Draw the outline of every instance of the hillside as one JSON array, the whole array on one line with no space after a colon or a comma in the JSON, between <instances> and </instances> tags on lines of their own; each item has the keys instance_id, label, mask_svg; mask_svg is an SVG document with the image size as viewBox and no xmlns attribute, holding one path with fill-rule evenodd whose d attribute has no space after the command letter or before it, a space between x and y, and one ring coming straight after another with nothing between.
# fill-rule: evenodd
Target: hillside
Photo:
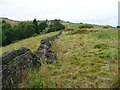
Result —
<instances>
[{"instance_id":1,"label":"hillside","mask_svg":"<svg viewBox=\"0 0 120 90\"><path fill-rule=\"evenodd\" d=\"M21 87L30 88L57 88L75 88L73 87L80 88L109 88L118 87L118 60L117 62L118 53L117 55L118 49L118 38L117 29L107 29L109 30L100 29L100 31L95 32L91 32L87 30L79 31L81 30L65 30L61 36L56 41L52 42L52 51L56 52L58 58L57 63L45 65L42 66L33 70L29 70L28 77L28 81L29 81L26 85ZM49 36L54 35L58 32L54 32L48 34L36 36L37 37L32 37L9 45L5 47L0 48L0 49L4 50L1 53L14 49L21 48L19 47L24 47L28 48L33 51L37 49L39 45L39 41L43 38Z\"/></svg>"},{"instance_id":2,"label":"hillside","mask_svg":"<svg viewBox=\"0 0 120 90\"><path fill-rule=\"evenodd\" d=\"M1 18L0 16L0 21L4 20L5 21L8 23L10 23L11 25L15 25L19 22L17 21L6 18Z\"/></svg>"},{"instance_id":3,"label":"hillside","mask_svg":"<svg viewBox=\"0 0 120 90\"><path fill-rule=\"evenodd\" d=\"M62 20L60 20L61 23L67 27L70 27L72 29L79 29L80 24L78 23L67 22ZM19 22L32 22L32 20L29 21L17 21L6 18L4 18L0 17L0 21L4 20L5 21L11 24L12 25L17 25L18 23ZM94 27L95 28L103 28L103 26L102 25L98 25L92 24ZM44 21L46 20L37 20L40 22ZM51 21L52 20L48 20L49 24ZM82 25L82 24L81 23L81 25Z\"/></svg>"}]
</instances>

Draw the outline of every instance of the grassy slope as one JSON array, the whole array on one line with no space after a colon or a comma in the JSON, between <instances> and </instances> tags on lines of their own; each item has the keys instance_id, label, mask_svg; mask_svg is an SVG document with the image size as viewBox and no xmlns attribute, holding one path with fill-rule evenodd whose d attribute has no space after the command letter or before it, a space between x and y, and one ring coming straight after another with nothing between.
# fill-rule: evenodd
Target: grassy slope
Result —
<instances>
[{"instance_id":1,"label":"grassy slope","mask_svg":"<svg viewBox=\"0 0 120 90\"><path fill-rule=\"evenodd\" d=\"M18 22L13 20L0 18L0 21L4 20L5 21L11 24L12 25L17 25L18 23Z\"/></svg>"},{"instance_id":2,"label":"grassy slope","mask_svg":"<svg viewBox=\"0 0 120 90\"><path fill-rule=\"evenodd\" d=\"M58 58L57 63L49 65L44 65L34 70L29 70L28 78L30 82L23 87L44 87L53 88L57 87L66 88L75 87L86 88L97 87L102 88L117 87L118 85L117 79L118 81L117 75L118 67L117 56L118 43L117 30L111 30L107 31L107 30L100 32L80 33L75 30L73 31L64 31L60 38L53 42L53 46L51 49L57 53ZM42 38L56 34L58 32L54 32L48 34L36 36L37 37L32 37L9 45L5 47L0 48L2 51L1 53L14 49L17 49L21 47L25 47L30 49L33 51L37 50L38 46L39 46L39 42Z\"/></svg>"},{"instance_id":3,"label":"grassy slope","mask_svg":"<svg viewBox=\"0 0 120 90\"><path fill-rule=\"evenodd\" d=\"M34 37L33 37L19 41L18 41L15 43L13 43L9 45L4 47L0 47L0 54L1 54L10 50L17 49L21 47L25 47L31 49L29 50L33 51L37 50L38 46L39 48L40 40L48 36L50 36L55 34L58 32L52 32L52 33L41 35Z\"/></svg>"},{"instance_id":4,"label":"grassy slope","mask_svg":"<svg viewBox=\"0 0 120 90\"><path fill-rule=\"evenodd\" d=\"M80 33L74 33L77 32L76 30L74 31L64 31L60 38L56 40L56 41L52 43L53 45L52 50L56 52L58 56L58 60L57 63L50 65L44 65L41 67L35 70L30 70L29 73L29 83L24 87L44 87L53 88L57 87L62 88L71 88L75 87L86 88L103 88L118 87L118 64L117 57L118 57L117 53L118 45L118 41L117 30L112 30L100 32Z\"/></svg>"}]
</instances>

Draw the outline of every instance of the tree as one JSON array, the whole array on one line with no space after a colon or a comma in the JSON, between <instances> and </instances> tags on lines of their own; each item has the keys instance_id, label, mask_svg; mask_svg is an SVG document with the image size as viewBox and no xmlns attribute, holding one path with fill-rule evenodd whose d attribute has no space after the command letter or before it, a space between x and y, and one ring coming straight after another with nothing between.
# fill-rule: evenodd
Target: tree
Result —
<instances>
[{"instance_id":1,"label":"tree","mask_svg":"<svg viewBox=\"0 0 120 90\"><path fill-rule=\"evenodd\" d=\"M34 18L33 23L35 27L34 26L35 32L35 33L39 34L38 23L36 19L35 20Z\"/></svg>"},{"instance_id":2,"label":"tree","mask_svg":"<svg viewBox=\"0 0 120 90\"><path fill-rule=\"evenodd\" d=\"M51 32L57 31L56 30L56 28L55 27L51 27L48 29L48 33Z\"/></svg>"},{"instance_id":3,"label":"tree","mask_svg":"<svg viewBox=\"0 0 120 90\"><path fill-rule=\"evenodd\" d=\"M2 44L3 46L8 44L7 37L3 32L2 34Z\"/></svg>"},{"instance_id":4,"label":"tree","mask_svg":"<svg viewBox=\"0 0 120 90\"><path fill-rule=\"evenodd\" d=\"M2 23L6 23L6 21L4 20L2 20Z\"/></svg>"},{"instance_id":5,"label":"tree","mask_svg":"<svg viewBox=\"0 0 120 90\"><path fill-rule=\"evenodd\" d=\"M10 28L12 28L12 27L9 23L3 22L2 25L2 30L6 30Z\"/></svg>"},{"instance_id":6,"label":"tree","mask_svg":"<svg viewBox=\"0 0 120 90\"><path fill-rule=\"evenodd\" d=\"M56 20L51 21L50 28L48 31L49 32L58 31L66 28L65 27L65 26L60 23L60 20L54 19Z\"/></svg>"},{"instance_id":7,"label":"tree","mask_svg":"<svg viewBox=\"0 0 120 90\"><path fill-rule=\"evenodd\" d=\"M27 38L33 35L34 33L35 35L35 31L34 26L33 24L28 24L24 27L23 32L24 39L25 38Z\"/></svg>"},{"instance_id":8,"label":"tree","mask_svg":"<svg viewBox=\"0 0 120 90\"><path fill-rule=\"evenodd\" d=\"M13 33L13 29L11 25L8 23L4 22L2 25L2 45L6 45L12 42L13 40L14 35L13 37L14 34Z\"/></svg>"},{"instance_id":9,"label":"tree","mask_svg":"<svg viewBox=\"0 0 120 90\"><path fill-rule=\"evenodd\" d=\"M27 38L33 35L34 33L35 35L35 28L34 27L36 26L31 23L33 22L21 22L17 25L13 27L8 23L4 22L2 25L2 43L3 47L5 45L7 45L13 42L14 41Z\"/></svg>"},{"instance_id":10,"label":"tree","mask_svg":"<svg viewBox=\"0 0 120 90\"><path fill-rule=\"evenodd\" d=\"M22 25L18 25L14 27L14 34L16 35L14 35L17 41L18 40L23 39L24 38L23 33L23 29L25 29L20 26Z\"/></svg>"},{"instance_id":11,"label":"tree","mask_svg":"<svg viewBox=\"0 0 120 90\"><path fill-rule=\"evenodd\" d=\"M12 43L15 39L16 40L14 35L15 35L13 28L9 28L5 33L5 34L7 37L8 44Z\"/></svg>"},{"instance_id":12,"label":"tree","mask_svg":"<svg viewBox=\"0 0 120 90\"><path fill-rule=\"evenodd\" d=\"M39 29L39 33L43 31L47 26L48 28L47 22L45 21L41 23L40 23L38 27Z\"/></svg>"},{"instance_id":13,"label":"tree","mask_svg":"<svg viewBox=\"0 0 120 90\"><path fill-rule=\"evenodd\" d=\"M117 26L117 28L120 28L120 26Z\"/></svg>"},{"instance_id":14,"label":"tree","mask_svg":"<svg viewBox=\"0 0 120 90\"><path fill-rule=\"evenodd\" d=\"M34 25L38 25L38 23L36 19L34 19L33 22Z\"/></svg>"}]
</instances>

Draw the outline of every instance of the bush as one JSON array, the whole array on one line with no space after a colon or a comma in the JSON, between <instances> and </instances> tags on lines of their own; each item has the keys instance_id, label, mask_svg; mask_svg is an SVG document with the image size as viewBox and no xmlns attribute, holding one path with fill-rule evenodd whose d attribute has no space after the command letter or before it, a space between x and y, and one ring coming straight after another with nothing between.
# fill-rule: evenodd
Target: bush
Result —
<instances>
[{"instance_id":1,"label":"bush","mask_svg":"<svg viewBox=\"0 0 120 90\"><path fill-rule=\"evenodd\" d=\"M39 34L38 23L38 22L35 18L32 22L34 25L35 33Z\"/></svg>"},{"instance_id":2,"label":"bush","mask_svg":"<svg viewBox=\"0 0 120 90\"><path fill-rule=\"evenodd\" d=\"M79 27L80 29L85 28L93 28L93 25L89 24L81 24Z\"/></svg>"},{"instance_id":3,"label":"bush","mask_svg":"<svg viewBox=\"0 0 120 90\"><path fill-rule=\"evenodd\" d=\"M45 29L48 27L47 20L38 24L38 22L35 18L32 23L32 21L23 21L19 22L16 26L12 26L8 23L4 21L2 21L2 31L1 35L2 39L2 45L4 46L16 41L22 39L28 38L34 35L35 37L35 33L38 34L42 33L40 32L44 33ZM48 31L48 32L52 32L62 30L60 29L65 29L65 26L60 23L60 20L55 20L51 21L51 24L49 28L45 33Z\"/></svg>"},{"instance_id":4,"label":"bush","mask_svg":"<svg viewBox=\"0 0 120 90\"><path fill-rule=\"evenodd\" d=\"M83 24L81 21L80 24Z\"/></svg>"},{"instance_id":5,"label":"bush","mask_svg":"<svg viewBox=\"0 0 120 90\"><path fill-rule=\"evenodd\" d=\"M38 25L38 34L41 34L39 33L44 31L42 30L46 30L44 29L48 27L48 26L46 21L43 22Z\"/></svg>"},{"instance_id":6,"label":"bush","mask_svg":"<svg viewBox=\"0 0 120 90\"><path fill-rule=\"evenodd\" d=\"M120 28L120 26L117 26L117 28Z\"/></svg>"},{"instance_id":7,"label":"bush","mask_svg":"<svg viewBox=\"0 0 120 90\"><path fill-rule=\"evenodd\" d=\"M51 27L48 29L48 33L51 32L53 32L57 30L53 27Z\"/></svg>"},{"instance_id":8,"label":"bush","mask_svg":"<svg viewBox=\"0 0 120 90\"><path fill-rule=\"evenodd\" d=\"M32 24L28 24L24 27L23 32L23 34L25 38L27 38L35 34L35 32L34 25Z\"/></svg>"},{"instance_id":9,"label":"bush","mask_svg":"<svg viewBox=\"0 0 120 90\"><path fill-rule=\"evenodd\" d=\"M4 46L9 44L17 40L18 40L30 37L30 36L34 35L35 31L34 26L31 22L21 22L17 25L13 27L8 23L4 22L2 24L2 45Z\"/></svg>"},{"instance_id":10,"label":"bush","mask_svg":"<svg viewBox=\"0 0 120 90\"><path fill-rule=\"evenodd\" d=\"M51 20L50 29L47 31L58 31L66 28L65 27L65 26L60 23L60 20L56 20L56 19L52 21Z\"/></svg>"},{"instance_id":11,"label":"bush","mask_svg":"<svg viewBox=\"0 0 120 90\"><path fill-rule=\"evenodd\" d=\"M111 28L109 26L105 26L102 28Z\"/></svg>"},{"instance_id":12,"label":"bush","mask_svg":"<svg viewBox=\"0 0 120 90\"><path fill-rule=\"evenodd\" d=\"M12 42L13 40L13 34L14 36L12 26L8 23L4 22L2 24L2 45L6 45Z\"/></svg>"}]
</instances>

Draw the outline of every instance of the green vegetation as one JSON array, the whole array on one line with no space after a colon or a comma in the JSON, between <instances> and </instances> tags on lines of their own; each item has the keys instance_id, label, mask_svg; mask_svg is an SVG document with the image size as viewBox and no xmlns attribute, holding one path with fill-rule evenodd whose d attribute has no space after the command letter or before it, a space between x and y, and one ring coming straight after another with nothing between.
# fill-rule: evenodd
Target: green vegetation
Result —
<instances>
[{"instance_id":1,"label":"green vegetation","mask_svg":"<svg viewBox=\"0 0 120 90\"><path fill-rule=\"evenodd\" d=\"M83 24L79 26L80 29L85 28L89 28L87 29L93 28L93 25L89 24Z\"/></svg>"},{"instance_id":2,"label":"green vegetation","mask_svg":"<svg viewBox=\"0 0 120 90\"><path fill-rule=\"evenodd\" d=\"M79 29L80 26L84 24L75 23L77 24L72 24L71 30L72 29ZM95 28L102 28L104 27L100 25L90 24Z\"/></svg>"},{"instance_id":3,"label":"green vegetation","mask_svg":"<svg viewBox=\"0 0 120 90\"><path fill-rule=\"evenodd\" d=\"M32 36L36 36L37 34L41 34L45 29L45 28L49 27L49 29L50 30L46 31L46 33L56 31L58 31L62 29L66 29L64 28L66 27L59 22L61 21L55 20L52 21L50 27L47 23L47 19L46 21L39 22L35 19L32 21L22 21L17 24L18 25L12 26L11 25L11 24L4 21L2 21L2 45L4 46L17 41L23 39L28 38Z\"/></svg>"},{"instance_id":4,"label":"green vegetation","mask_svg":"<svg viewBox=\"0 0 120 90\"><path fill-rule=\"evenodd\" d=\"M51 79L49 79L49 75L48 77L49 73L48 69L49 70L47 67L49 66L44 65L42 66L41 67L41 68L36 69L32 70L29 70L29 81L27 85L26 85L22 87L31 88L60 88L58 84L54 81ZM42 71L41 69L42 68Z\"/></svg>"},{"instance_id":5,"label":"green vegetation","mask_svg":"<svg viewBox=\"0 0 120 90\"><path fill-rule=\"evenodd\" d=\"M72 27L70 28L75 29L79 29L80 24L72 24Z\"/></svg>"},{"instance_id":6,"label":"green vegetation","mask_svg":"<svg viewBox=\"0 0 120 90\"><path fill-rule=\"evenodd\" d=\"M57 31L64 29L65 29L65 26L59 22L61 21L56 19L54 20L52 20L50 25L50 29L49 27L48 32L52 32Z\"/></svg>"},{"instance_id":7,"label":"green vegetation","mask_svg":"<svg viewBox=\"0 0 120 90\"><path fill-rule=\"evenodd\" d=\"M117 26L117 28L120 28L120 26Z\"/></svg>"},{"instance_id":8,"label":"green vegetation","mask_svg":"<svg viewBox=\"0 0 120 90\"><path fill-rule=\"evenodd\" d=\"M37 50L40 44L40 40L41 40L46 37L49 36L51 36L58 33L56 32L52 32L47 34L41 35L36 35L38 36L27 38L29 39L20 40L14 43L9 44L8 46L4 46L0 47L0 52L1 50L0 54L1 54L8 51L15 49L17 49L21 47L25 47L28 48L33 52Z\"/></svg>"},{"instance_id":9,"label":"green vegetation","mask_svg":"<svg viewBox=\"0 0 120 90\"><path fill-rule=\"evenodd\" d=\"M114 88L119 87L118 76L118 30L114 28L107 29L103 29L101 25L99 29L99 30L95 32L93 32L89 31L94 29L85 29L84 31L78 30L80 25L83 25L81 24L72 24L72 28L77 28L75 29L67 30L63 31L63 34L57 39L53 42L52 41L52 46L51 50L58 54L57 55L58 59L56 63L52 64L45 64L42 66L35 69L29 70L28 71L28 83L21 87L30 88ZM58 33L59 32L52 32L47 34L34 36L27 39L22 40L0 48L2 50L1 54L5 52L13 49L17 49L21 47L25 47L30 49L33 53L37 49L40 43L38 42L42 39L48 36L54 35ZM96 28L98 26L92 25ZM10 27L9 24L8 27ZM51 26L52 28L52 23Z\"/></svg>"},{"instance_id":10,"label":"green vegetation","mask_svg":"<svg viewBox=\"0 0 120 90\"><path fill-rule=\"evenodd\" d=\"M94 27L95 28L103 28L103 26L102 25L98 25L92 24Z\"/></svg>"},{"instance_id":11,"label":"green vegetation","mask_svg":"<svg viewBox=\"0 0 120 90\"><path fill-rule=\"evenodd\" d=\"M110 26L103 26L103 28L107 28L107 29L112 27Z\"/></svg>"},{"instance_id":12,"label":"green vegetation","mask_svg":"<svg viewBox=\"0 0 120 90\"><path fill-rule=\"evenodd\" d=\"M38 23L36 19L34 19L32 23L33 23L36 35L37 34L39 34L40 33L38 27Z\"/></svg>"},{"instance_id":13,"label":"green vegetation","mask_svg":"<svg viewBox=\"0 0 120 90\"><path fill-rule=\"evenodd\" d=\"M38 26L38 30L39 34L41 32L43 32L43 29L44 31L47 26L48 28L47 22L45 21L43 22L41 22Z\"/></svg>"},{"instance_id":14,"label":"green vegetation","mask_svg":"<svg viewBox=\"0 0 120 90\"><path fill-rule=\"evenodd\" d=\"M70 88L112 88L119 87L118 78L118 59L117 61L118 53L117 55L118 47L118 42L117 29L111 29L111 30L99 32L80 33L72 34L74 30L68 31L64 31L60 38L58 39L54 42L52 42L53 47L51 49L57 53L58 58L57 63L47 65L43 65L43 66L38 68L38 70L35 70L29 71L29 75L31 76L28 77L30 81L25 87L36 87L43 88L41 87L47 88L45 87L52 88L50 87ZM98 37L105 34L108 33L109 36L103 37ZM41 78L37 76L42 75L42 78ZM47 79L47 81L42 79Z\"/></svg>"},{"instance_id":15,"label":"green vegetation","mask_svg":"<svg viewBox=\"0 0 120 90\"><path fill-rule=\"evenodd\" d=\"M35 35L35 31L34 26L32 23L25 22L21 22L17 25L16 26L12 26L8 23L4 22L2 25L2 38L3 36L2 41L2 45L7 45L17 40L24 39L29 37L33 35L34 33Z\"/></svg>"},{"instance_id":16,"label":"green vegetation","mask_svg":"<svg viewBox=\"0 0 120 90\"><path fill-rule=\"evenodd\" d=\"M40 22L40 24L38 24L39 22L35 19L34 18L33 23L35 27L34 26L35 30L36 35L37 34L41 34L39 33L43 32L43 29L44 31L47 26L48 28L47 21L44 21Z\"/></svg>"}]
</instances>

